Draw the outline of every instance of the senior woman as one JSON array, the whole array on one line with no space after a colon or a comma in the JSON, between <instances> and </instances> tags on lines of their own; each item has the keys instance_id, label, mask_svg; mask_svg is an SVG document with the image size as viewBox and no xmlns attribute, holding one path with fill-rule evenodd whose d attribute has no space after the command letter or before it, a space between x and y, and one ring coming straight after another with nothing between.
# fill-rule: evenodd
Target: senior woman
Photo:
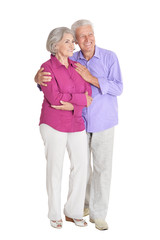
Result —
<instances>
[{"instance_id":1,"label":"senior woman","mask_svg":"<svg viewBox=\"0 0 160 240\"><path fill-rule=\"evenodd\" d=\"M87 224L83 218L83 211L86 187L87 169L87 137L86 135L84 121L82 117L82 109L89 106L92 100L91 95L91 86L75 71L75 62L67 58L73 55L74 45L74 36L71 30L64 27L53 29L49 34L46 46L48 51L51 52L51 58L46 62L42 64L45 72L50 72L52 79L45 87L41 86L44 96L40 119L40 131L45 147L45 152L47 163L47 181L48 203L49 208L48 217L49 217L51 226L58 228L62 228L61 205L61 183L63 164L65 149L67 147L68 152L71 164L69 182L69 189L67 201L64 207L65 220L73 222L78 226L87 226ZM71 109L65 111L54 108L54 105L61 105L61 101L66 101L71 103Z\"/></svg>"}]
</instances>

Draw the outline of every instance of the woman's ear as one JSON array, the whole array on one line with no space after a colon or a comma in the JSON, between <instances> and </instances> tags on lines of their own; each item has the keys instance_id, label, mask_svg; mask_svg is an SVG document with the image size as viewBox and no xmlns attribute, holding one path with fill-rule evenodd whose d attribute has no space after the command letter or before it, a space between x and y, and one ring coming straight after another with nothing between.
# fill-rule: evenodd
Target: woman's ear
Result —
<instances>
[{"instance_id":1,"label":"woman's ear","mask_svg":"<svg viewBox=\"0 0 160 240\"><path fill-rule=\"evenodd\" d=\"M56 46L58 45L54 44L53 47L54 52L57 52L58 47Z\"/></svg>"}]
</instances>

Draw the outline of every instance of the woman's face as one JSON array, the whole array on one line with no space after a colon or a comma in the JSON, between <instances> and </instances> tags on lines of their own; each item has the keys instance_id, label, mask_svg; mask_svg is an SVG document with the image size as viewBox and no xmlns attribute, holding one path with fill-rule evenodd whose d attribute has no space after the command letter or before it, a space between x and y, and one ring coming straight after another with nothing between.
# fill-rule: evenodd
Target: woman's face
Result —
<instances>
[{"instance_id":1,"label":"woman's face","mask_svg":"<svg viewBox=\"0 0 160 240\"><path fill-rule=\"evenodd\" d=\"M59 54L64 57L69 57L73 55L74 47L74 39L72 35L73 34L68 33L64 33L63 37L60 42L59 42L56 44L57 54Z\"/></svg>"}]
</instances>

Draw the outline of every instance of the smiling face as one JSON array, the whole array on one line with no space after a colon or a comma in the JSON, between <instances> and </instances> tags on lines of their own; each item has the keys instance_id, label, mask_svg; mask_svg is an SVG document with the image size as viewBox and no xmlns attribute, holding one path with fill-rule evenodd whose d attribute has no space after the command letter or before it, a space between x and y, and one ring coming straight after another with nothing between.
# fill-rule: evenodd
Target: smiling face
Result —
<instances>
[{"instance_id":1,"label":"smiling face","mask_svg":"<svg viewBox=\"0 0 160 240\"><path fill-rule=\"evenodd\" d=\"M84 25L86 26L82 26L76 29L76 39L78 44L82 51L84 55L85 57L85 55L89 55L89 54L93 55L95 50L95 39L93 30L91 26L89 25Z\"/></svg>"},{"instance_id":2,"label":"smiling face","mask_svg":"<svg viewBox=\"0 0 160 240\"><path fill-rule=\"evenodd\" d=\"M74 45L74 39L72 35L73 34L68 33L64 33L63 37L56 45L57 54L63 57L69 57L73 55Z\"/></svg>"}]
</instances>

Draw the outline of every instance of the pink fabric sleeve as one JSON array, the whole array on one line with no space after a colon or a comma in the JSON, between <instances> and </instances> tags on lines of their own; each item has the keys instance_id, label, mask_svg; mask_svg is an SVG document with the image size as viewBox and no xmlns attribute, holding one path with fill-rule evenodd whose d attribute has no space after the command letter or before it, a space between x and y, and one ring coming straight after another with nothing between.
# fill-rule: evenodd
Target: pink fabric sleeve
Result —
<instances>
[{"instance_id":1,"label":"pink fabric sleeve","mask_svg":"<svg viewBox=\"0 0 160 240\"><path fill-rule=\"evenodd\" d=\"M42 67L43 67L45 72L50 72L51 74L52 80L46 84L48 85L46 86L42 86L41 84L41 88L43 92L45 97L51 105L61 105L60 102L61 100L66 102L70 102L70 103L78 105L83 106L83 107L87 105L87 102L85 94L83 93L76 94L62 93L59 90L58 85L53 72L50 67L45 65L46 64L42 64L41 68Z\"/></svg>"}]
</instances>

